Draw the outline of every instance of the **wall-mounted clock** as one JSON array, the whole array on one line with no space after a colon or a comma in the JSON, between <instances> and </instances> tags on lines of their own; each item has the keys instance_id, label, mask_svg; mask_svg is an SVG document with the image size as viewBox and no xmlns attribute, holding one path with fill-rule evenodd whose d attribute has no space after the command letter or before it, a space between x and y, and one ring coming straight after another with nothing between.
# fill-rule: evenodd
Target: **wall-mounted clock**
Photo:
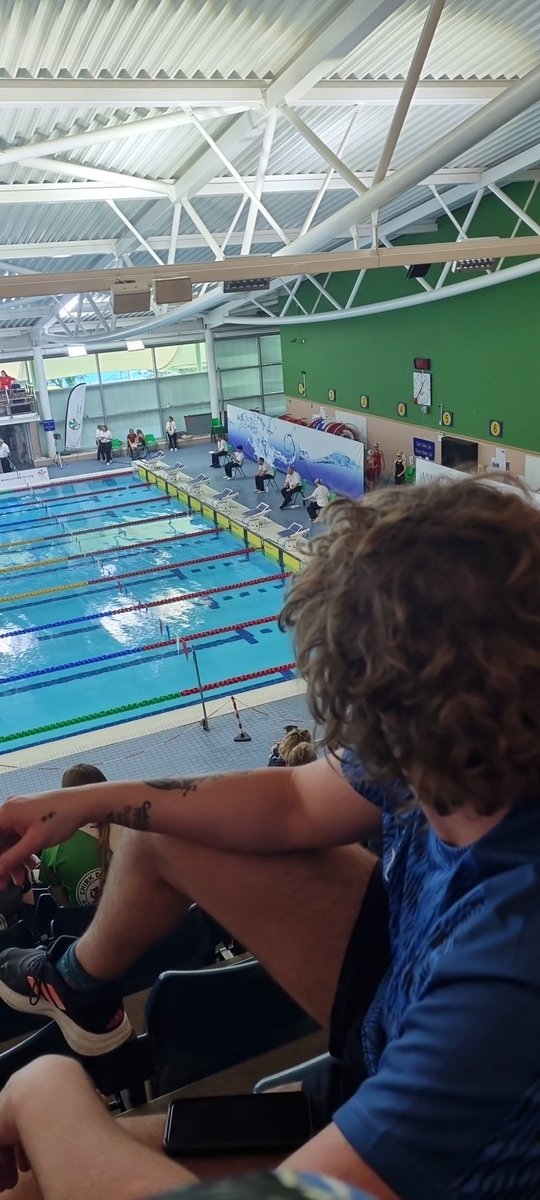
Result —
<instances>
[{"instance_id":1,"label":"wall-mounted clock","mask_svg":"<svg viewBox=\"0 0 540 1200\"><path fill-rule=\"evenodd\" d=\"M502 438L503 434L503 424L501 420L495 419L491 419L489 425L489 433L492 438Z\"/></svg>"},{"instance_id":2,"label":"wall-mounted clock","mask_svg":"<svg viewBox=\"0 0 540 1200\"><path fill-rule=\"evenodd\" d=\"M407 416L407 404L403 402L398 402L397 407L397 412L398 416L403 417Z\"/></svg>"},{"instance_id":3,"label":"wall-mounted clock","mask_svg":"<svg viewBox=\"0 0 540 1200\"><path fill-rule=\"evenodd\" d=\"M360 404L361 408L365 410L369 408L369 397L366 395L361 395L360 400Z\"/></svg>"},{"instance_id":4,"label":"wall-mounted clock","mask_svg":"<svg viewBox=\"0 0 540 1200\"><path fill-rule=\"evenodd\" d=\"M297 390L299 395L301 396L305 396L306 387L305 383L302 381L300 381L297 386Z\"/></svg>"},{"instance_id":5,"label":"wall-mounted clock","mask_svg":"<svg viewBox=\"0 0 540 1200\"><path fill-rule=\"evenodd\" d=\"M328 390L327 394L328 400L330 403L334 403L336 400L336 392L335 388L331 387Z\"/></svg>"},{"instance_id":6,"label":"wall-mounted clock","mask_svg":"<svg viewBox=\"0 0 540 1200\"><path fill-rule=\"evenodd\" d=\"M413 371L413 401L418 405L426 407L430 407L432 403L431 388L431 375L429 372L417 371Z\"/></svg>"},{"instance_id":7,"label":"wall-mounted clock","mask_svg":"<svg viewBox=\"0 0 540 1200\"><path fill-rule=\"evenodd\" d=\"M453 425L453 412L449 410L444 410L443 408L441 415L442 424L447 428L451 428Z\"/></svg>"}]
</instances>

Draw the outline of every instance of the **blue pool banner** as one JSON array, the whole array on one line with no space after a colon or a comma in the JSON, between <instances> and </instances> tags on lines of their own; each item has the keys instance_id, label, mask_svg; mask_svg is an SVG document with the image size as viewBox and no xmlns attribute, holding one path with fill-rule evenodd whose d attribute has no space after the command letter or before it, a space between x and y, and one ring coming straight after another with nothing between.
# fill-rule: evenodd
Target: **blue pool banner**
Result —
<instances>
[{"instance_id":1,"label":"blue pool banner","mask_svg":"<svg viewBox=\"0 0 540 1200\"><path fill-rule=\"evenodd\" d=\"M308 484L313 484L319 477L330 490L353 499L360 499L364 493L364 448L363 443L326 433L264 414L227 405L228 443L243 446L246 457L256 461L257 457L262 457L279 471L285 471L291 464Z\"/></svg>"},{"instance_id":2,"label":"blue pool banner","mask_svg":"<svg viewBox=\"0 0 540 1200\"><path fill-rule=\"evenodd\" d=\"M435 459L435 442L423 438L413 437L413 451L414 457L433 462Z\"/></svg>"},{"instance_id":3,"label":"blue pool banner","mask_svg":"<svg viewBox=\"0 0 540 1200\"><path fill-rule=\"evenodd\" d=\"M80 448L86 396L86 383L79 383L72 388L68 397L66 412L65 443L65 451L75 451Z\"/></svg>"}]
</instances>

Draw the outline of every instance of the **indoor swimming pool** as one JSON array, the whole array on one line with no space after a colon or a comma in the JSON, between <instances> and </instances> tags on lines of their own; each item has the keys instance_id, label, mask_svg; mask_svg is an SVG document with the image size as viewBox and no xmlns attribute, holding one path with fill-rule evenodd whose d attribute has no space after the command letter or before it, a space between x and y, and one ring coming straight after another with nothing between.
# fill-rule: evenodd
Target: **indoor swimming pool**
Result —
<instances>
[{"instance_id":1,"label":"indoor swimming pool","mask_svg":"<svg viewBox=\"0 0 540 1200\"><path fill-rule=\"evenodd\" d=\"M3 495L0 546L0 678L2 689L1 753L197 703L199 696L193 651L195 647L205 697L212 698L293 676L292 650L288 637L279 631L277 621L288 579L276 563L199 514L189 514L179 501L127 474L113 474L77 482L54 484L32 492Z\"/></svg>"}]
</instances>

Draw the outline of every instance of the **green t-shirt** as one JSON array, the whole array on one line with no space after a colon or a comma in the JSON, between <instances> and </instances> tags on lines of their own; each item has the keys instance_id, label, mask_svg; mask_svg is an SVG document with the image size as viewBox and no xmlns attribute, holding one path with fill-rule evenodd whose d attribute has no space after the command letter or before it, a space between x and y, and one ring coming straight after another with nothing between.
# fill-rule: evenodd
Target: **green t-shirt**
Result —
<instances>
[{"instance_id":1,"label":"green t-shirt","mask_svg":"<svg viewBox=\"0 0 540 1200\"><path fill-rule=\"evenodd\" d=\"M42 851L39 877L40 883L53 887L58 886L64 888L71 906L95 905L99 902L101 891L101 853L98 838L83 829L79 829L65 842Z\"/></svg>"}]
</instances>

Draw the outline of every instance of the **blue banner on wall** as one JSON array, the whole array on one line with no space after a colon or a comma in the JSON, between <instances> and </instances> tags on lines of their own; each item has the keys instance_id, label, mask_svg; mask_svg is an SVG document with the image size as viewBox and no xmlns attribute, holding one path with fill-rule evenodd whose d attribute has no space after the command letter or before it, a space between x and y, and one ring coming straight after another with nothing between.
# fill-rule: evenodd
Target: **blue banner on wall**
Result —
<instances>
[{"instance_id":1,"label":"blue banner on wall","mask_svg":"<svg viewBox=\"0 0 540 1200\"><path fill-rule=\"evenodd\" d=\"M319 477L330 490L342 496L358 499L364 495L364 448L363 443L309 428L263 414L227 405L228 441L234 445L242 444L246 457L255 460L260 456L278 470L285 471L288 466L294 466L303 479L312 485Z\"/></svg>"},{"instance_id":2,"label":"blue banner on wall","mask_svg":"<svg viewBox=\"0 0 540 1200\"><path fill-rule=\"evenodd\" d=\"M415 457L421 458L432 462L435 461L435 442L426 439L414 437L413 440L413 452Z\"/></svg>"}]
</instances>

